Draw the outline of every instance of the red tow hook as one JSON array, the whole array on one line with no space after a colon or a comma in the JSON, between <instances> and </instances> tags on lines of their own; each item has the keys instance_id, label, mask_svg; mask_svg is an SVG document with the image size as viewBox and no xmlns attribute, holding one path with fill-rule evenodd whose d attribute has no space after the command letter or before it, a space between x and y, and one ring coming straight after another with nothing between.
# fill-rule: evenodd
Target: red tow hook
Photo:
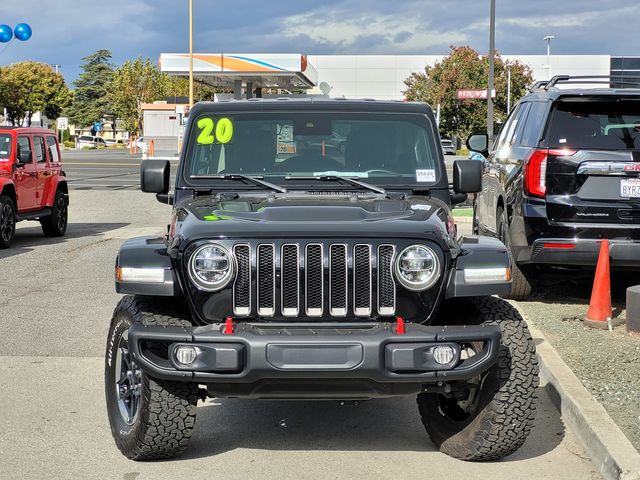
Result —
<instances>
[{"instance_id":1,"label":"red tow hook","mask_svg":"<svg viewBox=\"0 0 640 480\"><path fill-rule=\"evenodd\" d=\"M233 335L234 331L233 330L233 318L229 316L230 317L226 317L223 332L223 334L228 335Z\"/></svg>"},{"instance_id":2,"label":"red tow hook","mask_svg":"<svg viewBox=\"0 0 640 480\"><path fill-rule=\"evenodd\" d=\"M405 333L405 321L403 317L397 315L396 320L396 334L400 335L404 335Z\"/></svg>"}]
</instances>

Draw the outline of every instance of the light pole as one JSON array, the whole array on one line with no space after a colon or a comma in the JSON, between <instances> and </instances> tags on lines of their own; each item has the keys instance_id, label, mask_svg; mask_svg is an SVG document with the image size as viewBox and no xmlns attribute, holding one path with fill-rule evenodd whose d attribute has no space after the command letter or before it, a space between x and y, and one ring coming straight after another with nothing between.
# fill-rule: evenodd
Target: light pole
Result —
<instances>
[{"instance_id":1,"label":"light pole","mask_svg":"<svg viewBox=\"0 0 640 480\"><path fill-rule=\"evenodd\" d=\"M492 145L493 137L494 112L493 107L492 93L494 89L494 74L495 40L495 0L491 0L490 5L490 27L489 50L489 70L488 77L487 100L487 130L489 145Z\"/></svg>"},{"instance_id":2,"label":"light pole","mask_svg":"<svg viewBox=\"0 0 640 480\"><path fill-rule=\"evenodd\" d=\"M193 0L189 0L189 107L191 108L193 104Z\"/></svg>"},{"instance_id":3,"label":"light pole","mask_svg":"<svg viewBox=\"0 0 640 480\"><path fill-rule=\"evenodd\" d=\"M551 73L550 54L551 50L550 49L551 40L555 39L555 36L551 35L548 35L543 38L547 43L547 61L548 75L548 79L552 78L551 77Z\"/></svg>"}]
</instances>

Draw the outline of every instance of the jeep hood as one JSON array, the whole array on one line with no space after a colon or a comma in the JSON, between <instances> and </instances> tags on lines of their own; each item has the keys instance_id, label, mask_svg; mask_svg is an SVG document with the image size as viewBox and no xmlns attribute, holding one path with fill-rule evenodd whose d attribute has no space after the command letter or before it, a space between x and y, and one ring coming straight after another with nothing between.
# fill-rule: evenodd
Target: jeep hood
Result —
<instances>
[{"instance_id":1,"label":"jeep hood","mask_svg":"<svg viewBox=\"0 0 640 480\"><path fill-rule=\"evenodd\" d=\"M437 199L414 197L406 199L388 199L380 195L301 195L289 194L244 196L232 199L220 199L216 197L203 197L177 205L175 211L174 242L181 244L181 249L194 240L224 238L333 238L360 237L364 238L379 237L429 238L443 244L448 236L447 225L450 220L447 206Z\"/></svg>"}]
</instances>

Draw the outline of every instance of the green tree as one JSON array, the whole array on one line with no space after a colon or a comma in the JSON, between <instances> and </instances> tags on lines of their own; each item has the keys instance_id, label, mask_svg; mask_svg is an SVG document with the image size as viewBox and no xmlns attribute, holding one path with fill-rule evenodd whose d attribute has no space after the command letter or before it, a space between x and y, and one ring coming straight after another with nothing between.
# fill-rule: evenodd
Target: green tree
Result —
<instances>
[{"instance_id":1,"label":"green tree","mask_svg":"<svg viewBox=\"0 0 640 480\"><path fill-rule=\"evenodd\" d=\"M84 127L100 121L107 116L114 113L109 101L109 86L113 77L113 66L109 61L113 55L110 50L101 49L90 55L83 58L82 73L74 83L75 88L73 102L68 110L68 113L71 123Z\"/></svg>"},{"instance_id":2,"label":"green tree","mask_svg":"<svg viewBox=\"0 0 640 480\"><path fill-rule=\"evenodd\" d=\"M428 102L435 109L439 103L441 108L439 128L442 134L447 136L456 135L463 138L475 131L486 131L487 104L485 100L458 100L456 95L457 89L487 89L488 81L488 57L479 55L475 50L467 46L452 47L449 55L432 67L427 66L424 72L413 73L404 82L407 88L403 93L408 100ZM507 64L511 71L511 93L512 105L526 93L528 86L534 83L530 67L516 61L507 63L496 53L494 73L496 96L494 100L494 118L497 123L503 123L507 114Z\"/></svg>"},{"instance_id":3,"label":"green tree","mask_svg":"<svg viewBox=\"0 0 640 480\"><path fill-rule=\"evenodd\" d=\"M109 99L112 103L115 114L123 120L125 129L134 134L139 134L142 129L142 104L164 99L170 89L170 79L167 75L160 72L157 66L148 59L139 57L134 60L129 60L115 70L109 88Z\"/></svg>"},{"instance_id":4,"label":"green tree","mask_svg":"<svg viewBox=\"0 0 640 480\"><path fill-rule=\"evenodd\" d=\"M0 72L0 104L6 108L8 120L14 125L18 124L26 117L30 126L32 115L36 112L41 111L50 119L57 119L60 114L72 102L72 95L65 83L64 78L61 74L55 72L49 65L31 61L24 61L2 68Z\"/></svg>"},{"instance_id":5,"label":"green tree","mask_svg":"<svg viewBox=\"0 0 640 480\"><path fill-rule=\"evenodd\" d=\"M213 101L216 93L228 92L230 90L219 87L214 87L194 80L194 102L207 101ZM189 92L189 83L187 78L177 77L168 77L168 84L166 93L167 97L188 96Z\"/></svg>"}]
</instances>

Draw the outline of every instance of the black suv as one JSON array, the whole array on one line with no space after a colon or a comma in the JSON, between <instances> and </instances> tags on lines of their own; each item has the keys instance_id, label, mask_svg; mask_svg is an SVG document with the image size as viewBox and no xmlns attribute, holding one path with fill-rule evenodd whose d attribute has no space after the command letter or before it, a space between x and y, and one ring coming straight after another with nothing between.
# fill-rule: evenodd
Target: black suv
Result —
<instances>
[{"instance_id":1,"label":"black suv","mask_svg":"<svg viewBox=\"0 0 640 480\"><path fill-rule=\"evenodd\" d=\"M542 82L519 102L509 116L496 139L491 152L487 151L487 135L471 135L467 142L469 148L485 155L483 186L474 203L474 232L496 236L506 244L513 258L513 278L511 298L524 299L531 293L531 286L545 274L573 269L593 269L596 263L601 239L609 239L612 268L640 268L640 87L638 80L625 78L618 81L609 77L582 77L557 76L546 82ZM583 84L585 88L576 88L573 84Z\"/></svg>"},{"instance_id":2,"label":"black suv","mask_svg":"<svg viewBox=\"0 0 640 480\"><path fill-rule=\"evenodd\" d=\"M433 112L426 104L309 98L199 103L191 110L173 191L169 192L169 162L148 159L141 165L141 188L174 207L166 236L134 238L123 243L116 261L116 290L126 295L116 307L108 337L105 368L106 400L112 432L119 449L129 458L142 460L171 457L184 451L194 426L197 400L208 396L277 399L365 400L400 395L416 395L422 420L432 440L446 453L468 460L498 459L520 448L532 428L537 398L538 370L534 344L522 318L511 305L493 295L510 291L510 263L504 244L494 238L474 236L457 238L450 205L481 189L481 163L470 159L455 162L451 193ZM326 147L336 136L345 138L345 149Z\"/></svg>"}]
</instances>

